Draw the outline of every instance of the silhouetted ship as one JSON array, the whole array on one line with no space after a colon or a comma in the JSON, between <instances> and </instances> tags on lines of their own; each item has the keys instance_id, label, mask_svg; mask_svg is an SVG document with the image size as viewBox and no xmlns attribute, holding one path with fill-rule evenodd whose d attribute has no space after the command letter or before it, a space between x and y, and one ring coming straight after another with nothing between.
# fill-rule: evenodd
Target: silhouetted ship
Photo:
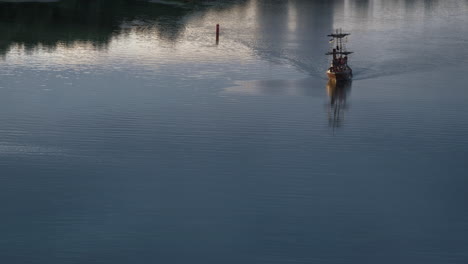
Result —
<instances>
[{"instance_id":1,"label":"silhouetted ship","mask_svg":"<svg viewBox=\"0 0 468 264\"><path fill-rule=\"evenodd\" d=\"M333 43L331 51L326 53L326 55L332 55L333 57L330 67L327 71L327 74L330 80L343 81L347 81L352 79L353 75L352 70L348 64L348 54L354 53L346 50L345 42L343 44L343 38L347 37L350 33L343 33L341 29L339 30L337 29L335 33L328 35L328 37L332 37L329 43Z\"/></svg>"}]
</instances>

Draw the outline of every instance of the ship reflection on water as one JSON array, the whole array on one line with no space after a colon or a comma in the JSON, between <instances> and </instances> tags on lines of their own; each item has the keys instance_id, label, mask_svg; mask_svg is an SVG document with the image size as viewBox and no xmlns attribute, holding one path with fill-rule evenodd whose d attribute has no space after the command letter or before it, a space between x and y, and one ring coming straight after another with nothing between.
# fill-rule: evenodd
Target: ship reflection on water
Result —
<instances>
[{"instance_id":1,"label":"ship reflection on water","mask_svg":"<svg viewBox=\"0 0 468 264\"><path fill-rule=\"evenodd\" d=\"M351 90L352 85L352 81L337 81L333 79L330 79L327 84L326 89L327 87L327 93L329 97L330 101L327 105L329 125L334 128L340 127L344 121L345 117L345 113L348 108L347 101L347 97Z\"/></svg>"}]
</instances>

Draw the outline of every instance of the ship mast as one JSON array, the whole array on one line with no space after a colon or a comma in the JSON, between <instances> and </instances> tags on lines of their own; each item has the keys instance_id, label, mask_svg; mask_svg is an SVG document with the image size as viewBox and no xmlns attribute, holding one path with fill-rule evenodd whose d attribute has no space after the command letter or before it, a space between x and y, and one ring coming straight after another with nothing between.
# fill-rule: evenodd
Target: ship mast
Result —
<instances>
[{"instance_id":1,"label":"ship mast","mask_svg":"<svg viewBox=\"0 0 468 264\"><path fill-rule=\"evenodd\" d=\"M347 37L351 33L343 33L341 27L340 29L336 29L335 33L333 33L326 36L330 37L334 38L333 39L329 41L332 42L336 44L336 47L332 49L332 51L326 53L326 55L340 55L340 56L344 55L346 56L353 53L354 52L348 51L347 52L346 47L343 43L343 38Z\"/></svg>"}]
</instances>

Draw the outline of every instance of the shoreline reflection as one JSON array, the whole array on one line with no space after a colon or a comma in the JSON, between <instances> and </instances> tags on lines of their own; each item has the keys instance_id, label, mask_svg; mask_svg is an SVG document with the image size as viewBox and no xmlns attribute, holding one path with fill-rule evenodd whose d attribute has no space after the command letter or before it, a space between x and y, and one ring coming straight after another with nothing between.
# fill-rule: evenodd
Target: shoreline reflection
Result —
<instances>
[{"instance_id":1,"label":"shoreline reflection","mask_svg":"<svg viewBox=\"0 0 468 264\"><path fill-rule=\"evenodd\" d=\"M92 1L63 0L45 2L23 1L14 2L6 1L0 1L0 33L3 37L0 41L0 57L5 57L11 49L18 47L29 53L39 49L55 50L60 45L70 47L81 44L90 44L98 50L107 50L113 38L127 35L134 31L157 37L161 40L168 43L176 43L185 33L189 16L197 12L205 13L212 9L221 10L231 8L237 5L245 5L245 1L237 1L220 6L206 4L202 1L185 2L177 5L146 1L124 0L98 0Z\"/></svg>"}]
</instances>

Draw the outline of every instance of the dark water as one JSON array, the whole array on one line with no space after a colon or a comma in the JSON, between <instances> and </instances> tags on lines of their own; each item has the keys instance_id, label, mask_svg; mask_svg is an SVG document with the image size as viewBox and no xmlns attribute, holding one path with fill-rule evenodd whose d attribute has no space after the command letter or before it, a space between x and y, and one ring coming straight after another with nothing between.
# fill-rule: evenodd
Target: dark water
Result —
<instances>
[{"instance_id":1,"label":"dark water","mask_svg":"<svg viewBox=\"0 0 468 264\"><path fill-rule=\"evenodd\" d=\"M320 263L343 264L351 263L468 264L467 156L468 152L468 2L460 0L342 0L328 1L292 0L198 1L190 2L101 0L27 1L0 1L0 263ZM326 81L328 33L340 27L352 33L348 40L348 48L356 52L349 60L356 77L351 85L336 86ZM213 28L221 23L221 41L216 47Z\"/></svg>"}]
</instances>

